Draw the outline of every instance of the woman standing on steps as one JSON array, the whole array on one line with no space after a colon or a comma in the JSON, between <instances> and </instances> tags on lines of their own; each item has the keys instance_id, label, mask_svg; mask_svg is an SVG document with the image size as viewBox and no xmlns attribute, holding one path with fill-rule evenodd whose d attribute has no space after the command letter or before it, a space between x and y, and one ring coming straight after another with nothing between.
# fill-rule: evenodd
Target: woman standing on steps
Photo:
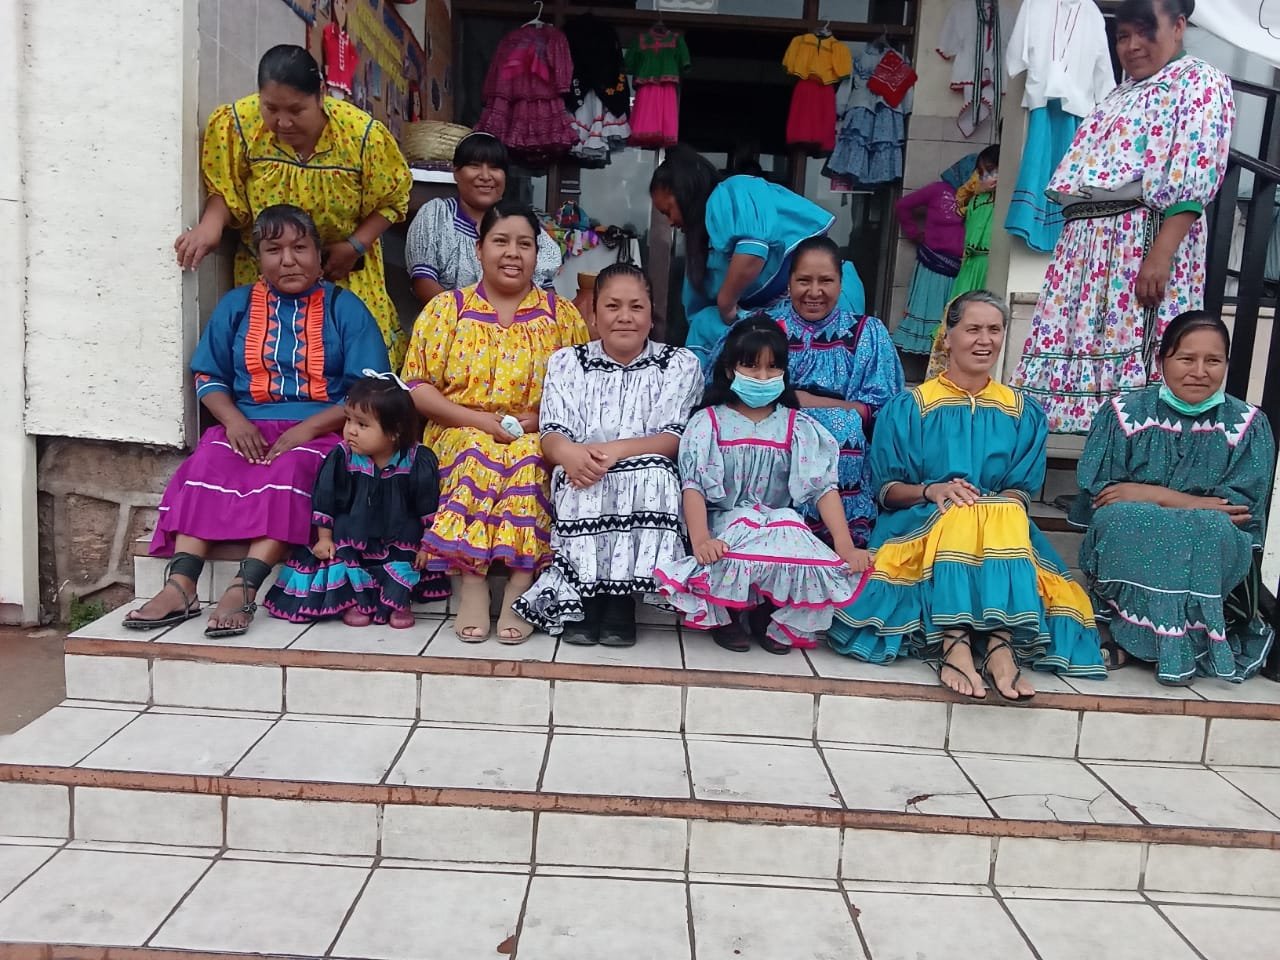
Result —
<instances>
[{"instance_id":1,"label":"woman standing on steps","mask_svg":"<svg viewBox=\"0 0 1280 960\"><path fill-rule=\"evenodd\" d=\"M241 229L241 243L234 258L236 283L251 284L260 269L250 243L250 230L259 211L272 204L293 204L305 210L316 223L323 245L324 278L351 290L375 316L393 364L401 363L407 338L385 286L381 235L406 215L412 178L399 146L384 125L352 104L323 95L321 74L315 59L302 47L284 44L266 51L258 65L258 92L217 108L207 120L201 166L208 197L199 225L181 235L175 243L179 265L192 270L220 244L224 228Z\"/></svg>"},{"instance_id":2,"label":"woman standing on steps","mask_svg":"<svg viewBox=\"0 0 1280 960\"><path fill-rule=\"evenodd\" d=\"M941 683L964 697L984 700L989 683L1004 700L1024 703L1036 694L1022 667L1099 679L1106 677L1089 600L1028 514L1028 504L1044 482L1046 433L1043 414L1035 403L991 378L1010 321L1006 304L988 291L961 294L949 305L945 319L949 364L944 374L890 400L880 414L869 454L870 470L881 506L870 545L873 561L869 582L854 606L837 611L829 633L832 649L875 663L889 663L904 652L937 664Z\"/></svg>"},{"instance_id":3,"label":"woman standing on steps","mask_svg":"<svg viewBox=\"0 0 1280 960\"><path fill-rule=\"evenodd\" d=\"M439 294L424 309L416 321L402 376L412 389L415 406L428 423L423 442L434 450L440 465L440 507L422 542L429 554L428 569L461 576L460 605L454 628L464 642L484 642L491 632L488 574L495 564L504 565L509 577L498 623L498 641L515 645L527 639L533 627L511 610L512 602L531 586L534 575L551 561L549 471L541 451L539 434L543 379L551 356L560 348L588 341L586 326L573 304L533 285L539 223L531 208L503 199L490 208L479 225L477 251L483 277L477 285Z\"/></svg>"},{"instance_id":4,"label":"woman standing on steps","mask_svg":"<svg viewBox=\"0 0 1280 960\"><path fill-rule=\"evenodd\" d=\"M1030 333L1012 382L1045 408L1049 432L1085 434L1097 409L1112 398L1144 386L1155 376L1154 351L1167 325L1180 313L1204 307L1207 232L1202 213L1219 191L1226 168L1235 114L1230 81L1216 68L1184 51L1183 41L1194 0L1124 0L1116 12L1116 53L1127 77L1080 126L1070 148L1050 182L1048 194L1063 204L1066 224L1056 246L1032 320Z\"/></svg>"},{"instance_id":5,"label":"woman standing on steps","mask_svg":"<svg viewBox=\"0 0 1280 960\"><path fill-rule=\"evenodd\" d=\"M166 487L151 548L152 556L171 557L163 590L123 621L127 628L145 630L172 625L200 615L195 587L212 546L224 542L248 542L248 555L209 619L206 635L222 638L246 633L254 617L257 590L291 545L308 545L311 533L311 492L326 456L340 441L346 393L366 368L385 370L388 355L374 319L359 297L321 279L322 246L317 227L305 211L280 204L260 212L252 236L263 279L231 291L218 303L191 360L198 400L219 423L207 430Z\"/></svg>"},{"instance_id":6,"label":"woman standing on steps","mask_svg":"<svg viewBox=\"0 0 1280 960\"><path fill-rule=\"evenodd\" d=\"M1225 394L1223 387L1230 348L1229 332L1220 319L1203 311L1192 311L1175 318L1166 331L1157 358L1163 382L1111 400L1096 415L1077 470L1082 491L1071 520L1088 528L1080 553L1080 565L1111 640L1107 646L1114 667L1133 657L1156 664L1156 679L1165 685L1188 685L1198 675L1240 682L1258 672L1274 640L1273 630L1259 612L1261 552L1265 538L1266 509L1274 473L1275 447L1268 421L1255 406Z\"/></svg>"}]
</instances>

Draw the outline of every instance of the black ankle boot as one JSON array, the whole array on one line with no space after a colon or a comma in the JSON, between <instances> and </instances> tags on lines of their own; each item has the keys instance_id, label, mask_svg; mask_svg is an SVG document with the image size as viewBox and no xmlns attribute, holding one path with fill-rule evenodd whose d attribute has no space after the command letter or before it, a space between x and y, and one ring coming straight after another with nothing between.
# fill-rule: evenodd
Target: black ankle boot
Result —
<instances>
[{"instance_id":1,"label":"black ankle boot","mask_svg":"<svg viewBox=\"0 0 1280 960\"><path fill-rule=\"evenodd\" d=\"M599 642L602 646L613 647L630 647L636 643L637 633L635 614L635 601L632 594L606 598L605 608Z\"/></svg>"},{"instance_id":2,"label":"black ankle boot","mask_svg":"<svg viewBox=\"0 0 1280 960\"><path fill-rule=\"evenodd\" d=\"M589 597L583 599L583 620L566 624L562 639L565 643L584 646L595 645L600 642L600 635L606 597Z\"/></svg>"}]
</instances>

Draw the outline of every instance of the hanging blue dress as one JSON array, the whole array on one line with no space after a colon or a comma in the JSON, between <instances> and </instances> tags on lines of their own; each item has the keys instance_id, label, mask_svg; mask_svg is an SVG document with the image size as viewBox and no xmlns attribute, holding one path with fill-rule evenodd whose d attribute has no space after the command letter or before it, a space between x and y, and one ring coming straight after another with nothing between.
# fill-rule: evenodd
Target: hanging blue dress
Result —
<instances>
[{"instance_id":1,"label":"hanging blue dress","mask_svg":"<svg viewBox=\"0 0 1280 960\"><path fill-rule=\"evenodd\" d=\"M835 439L839 447L837 482L850 532L856 546L866 547L876 513L874 491L870 485L865 455L873 426L882 406L905 388L902 366L886 329L878 318L854 314L839 308L822 320L812 323L802 319L788 304L778 312L789 341L789 376L796 390L867 405L870 418L865 422L856 410L827 407L806 407L803 412L823 426ZM818 536L829 542L829 535L812 503L799 510Z\"/></svg>"},{"instance_id":2,"label":"hanging blue dress","mask_svg":"<svg viewBox=\"0 0 1280 960\"><path fill-rule=\"evenodd\" d=\"M738 300L744 313L770 307L787 296L791 256L798 243L811 237L826 235L834 223L835 215L796 193L758 177L740 175L730 177L715 188L707 201L705 220L708 237L708 257L701 290L694 287L686 276L683 291L683 302L688 323L686 346L698 355L705 368L710 364L727 331L715 299L725 280L732 257L741 253L761 258L765 267ZM865 310L865 290L852 263L843 263L841 305L859 315Z\"/></svg>"},{"instance_id":3,"label":"hanging blue dress","mask_svg":"<svg viewBox=\"0 0 1280 960\"><path fill-rule=\"evenodd\" d=\"M1059 99L1053 99L1045 106L1032 110L1029 115L1026 140L1017 181L1005 225L1008 232L1023 239L1029 248L1039 252L1052 253L1065 224L1061 206L1046 195L1046 189L1058 165L1069 149L1081 119L1063 110Z\"/></svg>"}]
</instances>

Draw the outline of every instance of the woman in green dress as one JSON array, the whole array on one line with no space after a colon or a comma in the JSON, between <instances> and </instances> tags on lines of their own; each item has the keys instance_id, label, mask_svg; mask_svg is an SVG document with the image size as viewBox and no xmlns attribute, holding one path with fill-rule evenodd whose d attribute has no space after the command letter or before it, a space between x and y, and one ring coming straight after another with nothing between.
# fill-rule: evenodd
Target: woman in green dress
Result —
<instances>
[{"instance_id":1,"label":"woman in green dress","mask_svg":"<svg viewBox=\"0 0 1280 960\"><path fill-rule=\"evenodd\" d=\"M960 268L951 286L948 303L966 292L986 289L1000 151L1000 146L995 144L987 147L978 154L976 167L970 179L956 191L957 210L964 219L964 249ZM933 379L947 368L945 325L940 323L935 333L926 376Z\"/></svg>"},{"instance_id":2,"label":"woman in green dress","mask_svg":"<svg viewBox=\"0 0 1280 960\"><path fill-rule=\"evenodd\" d=\"M889 400L878 415L867 461L880 508L869 545L874 563L861 594L851 605L837 610L828 633L832 649L874 663L888 663L903 655L914 655L937 666L941 683L965 698L984 699L990 686L1004 700L1022 703L1036 694L1023 669L1098 679L1106 677L1089 598L1028 515L1029 502L1045 482L1045 416L1036 403L990 377L1006 335L1010 315L1003 301L987 291L972 291L953 300L944 318L950 361L945 373Z\"/></svg>"},{"instance_id":3,"label":"woman in green dress","mask_svg":"<svg viewBox=\"0 0 1280 960\"><path fill-rule=\"evenodd\" d=\"M1134 658L1155 663L1157 680L1168 685L1188 685L1197 674L1240 683L1258 671L1273 643L1273 631L1258 611L1260 557L1265 534L1266 505L1273 478L1275 451L1271 428L1259 409L1224 392L1230 333L1220 319L1202 310L1181 313L1167 327L1158 355L1163 382L1107 401L1095 416L1077 471L1082 492L1072 512L1072 521L1089 526L1079 556L1099 618L1111 635L1106 644L1114 668Z\"/></svg>"}]
</instances>

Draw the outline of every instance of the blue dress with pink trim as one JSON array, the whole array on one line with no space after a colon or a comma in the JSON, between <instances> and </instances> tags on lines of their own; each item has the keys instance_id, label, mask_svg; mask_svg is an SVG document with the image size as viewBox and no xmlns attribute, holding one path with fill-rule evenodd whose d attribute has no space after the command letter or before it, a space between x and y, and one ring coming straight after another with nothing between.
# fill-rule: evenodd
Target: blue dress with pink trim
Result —
<instances>
[{"instance_id":1,"label":"blue dress with pink trim","mask_svg":"<svg viewBox=\"0 0 1280 960\"><path fill-rule=\"evenodd\" d=\"M439 483L436 457L428 447L418 444L395 456L381 469L370 458L352 452L345 442L331 451L318 474L312 496L313 527L330 529L336 548L333 561L319 561L308 547L297 547L262 604L275 617L301 623L338 616L353 608L382 624L394 612L410 609L412 603L440 599L450 594L447 576L421 572L412 566L439 503Z\"/></svg>"},{"instance_id":2,"label":"blue dress with pink trim","mask_svg":"<svg viewBox=\"0 0 1280 960\"><path fill-rule=\"evenodd\" d=\"M699 491L706 500L710 533L728 546L722 560L703 566L692 556L659 565L653 574L660 592L683 614L686 627L708 629L728 625L735 614L767 602L777 605L768 634L777 643L801 647L815 647L817 634L828 629L835 610L854 601L860 580L848 573L843 561L815 536L796 509L837 488L838 449L834 439L806 414L780 406L759 424L724 405L700 410L692 418L680 443L679 466L683 489Z\"/></svg>"}]
</instances>

